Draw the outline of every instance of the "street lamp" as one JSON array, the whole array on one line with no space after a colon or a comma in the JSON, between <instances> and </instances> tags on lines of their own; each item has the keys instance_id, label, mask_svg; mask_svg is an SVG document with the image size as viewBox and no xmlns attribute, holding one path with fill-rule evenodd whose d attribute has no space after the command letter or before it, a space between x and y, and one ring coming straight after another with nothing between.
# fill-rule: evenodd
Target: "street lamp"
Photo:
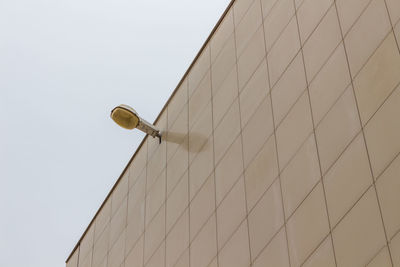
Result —
<instances>
[{"instance_id":1,"label":"street lamp","mask_svg":"<svg viewBox=\"0 0 400 267\"><path fill-rule=\"evenodd\" d=\"M126 129L130 130L136 128L150 135L154 138L154 137L158 137L161 144L161 135L160 130L150 123L140 117L136 111L131 107L127 105L122 104L114 108L111 112L111 118L120 126Z\"/></svg>"}]
</instances>

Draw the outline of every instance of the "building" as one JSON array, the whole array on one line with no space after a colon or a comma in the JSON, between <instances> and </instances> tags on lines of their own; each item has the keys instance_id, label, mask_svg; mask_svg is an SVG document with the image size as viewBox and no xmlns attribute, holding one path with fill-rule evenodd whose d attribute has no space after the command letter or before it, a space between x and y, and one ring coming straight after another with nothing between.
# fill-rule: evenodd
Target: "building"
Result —
<instances>
[{"instance_id":1,"label":"building","mask_svg":"<svg viewBox=\"0 0 400 267\"><path fill-rule=\"evenodd\" d=\"M68 259L66 267L148 267L173 266L177 267L318 266L400 266L400 122L398 118L400 111L400 1L396 0L233 0L154 123L165 132L160 145L157 139L145 138Z\"/></svg>"}]
</instances>

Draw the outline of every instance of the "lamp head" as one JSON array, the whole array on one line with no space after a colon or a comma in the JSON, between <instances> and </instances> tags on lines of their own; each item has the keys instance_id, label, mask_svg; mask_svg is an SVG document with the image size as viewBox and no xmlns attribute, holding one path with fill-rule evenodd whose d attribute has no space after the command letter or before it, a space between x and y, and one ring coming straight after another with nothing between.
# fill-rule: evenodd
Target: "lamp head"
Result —
<instances>
[{"instance_id":1,"label":"lamp head","mask_svg":"<svg viewBox=\"0 0 400 267\"><path fill-rule=\"evenodd\" d=\"M120 126L126 129L133 129L137 127L140 121L140 119L136 111L131 107L127 105L122 104L114 108L111 112L111 118Z\"/></svg>"}]
</instances>

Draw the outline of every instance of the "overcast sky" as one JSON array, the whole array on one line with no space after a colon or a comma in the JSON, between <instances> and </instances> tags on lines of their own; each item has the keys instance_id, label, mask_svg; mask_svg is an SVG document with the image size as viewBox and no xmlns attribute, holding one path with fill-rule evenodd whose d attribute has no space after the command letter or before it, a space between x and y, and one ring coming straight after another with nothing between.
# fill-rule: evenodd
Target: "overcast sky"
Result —
<instances>
[{"instance_id":1,"label":"overcast sky","mask_svg":"<svg viewBox=\"0 0 400 267\"><path fill-rule=\"evenodd\" d=\"M152 122L157 116L187 69L226 7L231 0L141 0L0 0L0 267L61 267L119 176L144 136L137 131L130 132L118 127L109 117L110 110L117 105L123 103L133 106L141 116Z\"/></svg>"}]
</instances>

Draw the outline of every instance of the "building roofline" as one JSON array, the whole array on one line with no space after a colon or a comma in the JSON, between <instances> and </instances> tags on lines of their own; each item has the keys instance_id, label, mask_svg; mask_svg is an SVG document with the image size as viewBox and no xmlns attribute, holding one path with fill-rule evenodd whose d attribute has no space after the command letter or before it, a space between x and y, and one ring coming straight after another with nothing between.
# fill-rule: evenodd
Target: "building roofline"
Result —
<instances>
[{"instance_id":1,"label":"building roofline","mask_svg":"<svg viewBox=\"0 0 400 267\"><path fill-rule=\"evenodd\" d=\"M231 0L227 7L214 27L204 43L188 68L181 79L169 98L168 99L159 113L153 124L154 124L160 119L161 115L165 110L175 94L187 77L189 73L206 47L209 43L211 39L223 20L235 1L236 0ZM146 135L142 141L129 161L119 177L104 200L87 227L77 243L71 252L66 260L66 264L70 259L79 246L86 234L101 210L124 175L132 161L133 161L136 155L147 139L148 135Z\"/></svg>"}]
</instances>

